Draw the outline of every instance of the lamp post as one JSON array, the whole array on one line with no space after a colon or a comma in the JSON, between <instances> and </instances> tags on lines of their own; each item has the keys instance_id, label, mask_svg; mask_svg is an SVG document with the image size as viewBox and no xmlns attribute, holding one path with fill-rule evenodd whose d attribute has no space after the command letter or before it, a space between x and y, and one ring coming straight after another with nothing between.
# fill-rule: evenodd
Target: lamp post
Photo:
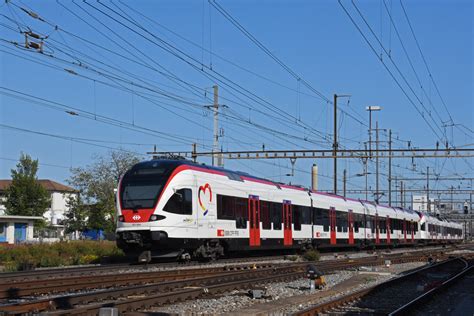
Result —
<instances>
[{"instance_id":1,"label":"lamp post","mask_svg":"<svg viewBox=\"0 0 474 316\"><path fill-rule=\"evenodd\" d=\"M367 106L366 109L369 113L369 157L373 158L372 157L372 135L371 137L372 129L372 112L374 111L378 111L382 110L382 106ZM375 201L378 205L379 199L379 190L378 183L379 185L378 176L378 154L377 152L376 161L376 188ZM377 150L378 152L378 123L377 121L376 133L377 137L376 142Z\"/></svg>"},{"instance_id":2,"label":"lamp post","mask_svg":"<svg viewBox=\"0 0 474 316\"><path fill-rule=\"evenodd\" d=\"M372 126L372 112L374 111L378 111L382 110L382 107L380 106L367 106L366 109L369 113L369 152L370 158L372 155L372 142L371 138Z\"/></svg>"}]
</instances>

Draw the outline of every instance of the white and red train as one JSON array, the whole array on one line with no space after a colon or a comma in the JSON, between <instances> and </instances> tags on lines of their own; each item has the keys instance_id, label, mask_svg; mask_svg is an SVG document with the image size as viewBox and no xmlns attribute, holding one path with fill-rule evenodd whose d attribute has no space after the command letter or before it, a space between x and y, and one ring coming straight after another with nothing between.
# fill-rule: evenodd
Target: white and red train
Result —
<instances>
[{"instance_id":1,"label":"white and red train","mask_svg":"<svg viewBox=\"0 0 474 316\"><path fill-rule=\"evenodd\" d=\"M306 247L341 247L394 246L410 244L446 243L463 240L462 225L410 210L379 205L370 202L317 192L300 187L281 184L242 173L198 164L185 160L158 159L139 163L132 167L121 179L117 193L118 220L116 233L118 246L128 253L145 252L152 256L215 257L234 251L299 249Z\"/></svg>"}]
</instances>

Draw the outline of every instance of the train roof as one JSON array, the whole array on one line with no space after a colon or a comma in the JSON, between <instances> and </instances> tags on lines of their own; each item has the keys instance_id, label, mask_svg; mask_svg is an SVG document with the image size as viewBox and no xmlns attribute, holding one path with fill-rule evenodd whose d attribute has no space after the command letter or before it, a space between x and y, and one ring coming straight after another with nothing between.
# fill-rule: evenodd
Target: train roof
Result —
<instances>
[{"instance_id":1,"label":"train roof","mask_svg":"<svg viewBox=\"0 0 474 316\"><path fill-rule=\"evenodd\" d=\"M286 184L254 176L244 172L232 170L220 167L210 166L205 164L197 163L180 157L166 158L161 157L151 160L138 163L131 168L148 167L158 163L161 166L169 167L171 169L184 165L208 170L211 172L218 173L226 175L229 179L238 181L253 180L264 184L273 185L278 188L292 189L300 191L304 191L313 194L321 195L333 198L342 199L347 202L352 202L375 208L375 209L380 210L394 211L405 213L412 215L417 215L421 218L422 214L409 209L405 209L397 207L393 207L376 203L372 201L367 201L359 199L348 198L336 194L316 191L297 185Z\"/></svg>"}]
</instances>

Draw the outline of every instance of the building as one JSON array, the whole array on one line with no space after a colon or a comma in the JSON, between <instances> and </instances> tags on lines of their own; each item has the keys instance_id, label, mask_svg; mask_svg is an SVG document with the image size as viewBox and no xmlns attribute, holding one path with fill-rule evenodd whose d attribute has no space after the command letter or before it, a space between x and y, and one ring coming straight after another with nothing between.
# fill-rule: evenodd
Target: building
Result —
<instances>
[{"instance_id":1,"label":"building","mask_svg":"<svg viewBox=\"0 0 474 316\"><path fill-rule=\"evenodd\" d=\"M72 196L77 196L77 191L69 186L47 179L41 179L37 181L49 192L51 199L51 207L42 215L51 228L45 233L48 235L43 237L54 239L60 238L64 236L64 226L62 222L64 219L64 215L68 210L67 201ZM4 193L7 187L11 184L12 180L0 180L0 217L5 216Z\"/></svg>"},{"instance_id":2,"label":"building","mask_svg":"<svg viewBox=\"0 0 474 316\"><path fill-rule=\"evenodd\" d=\"M439 210L438 206L435 202L435 198L430 198L429 201L429 205L428 202L428 197L425 195L413 195L412 198L412 210L417 211L421 211L425 212L430 211L430 213L439 214Z\"/></svg>"},{"instance_id":3,"label":"building","mask_svg":"<svg viewBox=\"0 0 474 316\"><path fill-rule=\"evenodd\" d=\"M22 216L0 215L0 244L4 243L11 244L35 241L34 234L34 221L43 219L42 217L26 216Z\"/></svg>"}]
</instances>

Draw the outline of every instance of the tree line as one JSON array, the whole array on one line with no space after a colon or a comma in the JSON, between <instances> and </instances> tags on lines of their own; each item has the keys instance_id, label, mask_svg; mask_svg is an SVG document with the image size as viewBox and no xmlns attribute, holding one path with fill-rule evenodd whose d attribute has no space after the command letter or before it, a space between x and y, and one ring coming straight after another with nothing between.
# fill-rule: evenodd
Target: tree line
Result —
<instances>
[{"instance_id":1,"label":"tree line","mask_svg":"<svg viewBox=\"0 0 474 316\"><path fill-rule=\"evenodd\" d=\"M91 164L84 167L71 168L71 174L67 182L76 191L67 197L67 210L64 215L63 225L67 234L83 232L87 230L101 230L107 233L113 233L115 229L115 189L121 176L133 165L139 162L139 158L132 153L121 151L111 151L103 155L95 155ZM5 214L10 215L37 216L42 217L51 206L51 195L38 181L37 175L39 167L38 159L33 159L27 154L21 154L18 164L11 171L12 182L5 190L4 198ZM44 221L37 221L35 225L38 230L47 228L50 224Z\"/></svg>"}]
</instances>

